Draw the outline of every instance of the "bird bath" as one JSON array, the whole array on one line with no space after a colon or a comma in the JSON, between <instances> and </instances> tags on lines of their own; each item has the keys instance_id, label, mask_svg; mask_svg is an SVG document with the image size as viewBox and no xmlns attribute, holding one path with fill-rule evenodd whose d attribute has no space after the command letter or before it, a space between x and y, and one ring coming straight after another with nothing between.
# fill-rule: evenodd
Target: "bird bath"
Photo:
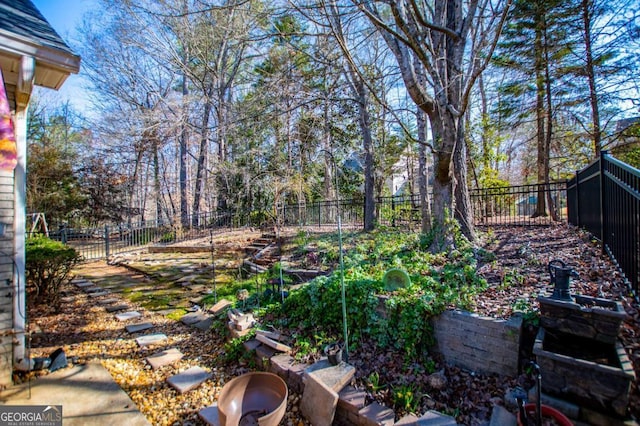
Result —
<instances>
[{"instance_id":1,"label":"bird bath","mask_svg":"<svg viewBox=\"0 0 640 426\"><path fill-rule=\"evenodd\" d=\"M284 415L287 403L288 389L285 381L275 374L264 372L251 372L235 378L223 386L218 401L219 418L222 426L247 426L251 425L270 426L277 426Z\"/></svg>"}]
</instances>

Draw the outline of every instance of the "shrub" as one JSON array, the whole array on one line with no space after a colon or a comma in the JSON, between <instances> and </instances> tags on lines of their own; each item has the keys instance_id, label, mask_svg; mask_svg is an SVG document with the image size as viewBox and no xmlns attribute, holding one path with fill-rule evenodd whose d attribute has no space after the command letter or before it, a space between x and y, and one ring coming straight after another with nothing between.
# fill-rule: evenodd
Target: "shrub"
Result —
<instances>
[{"instance_id":1,"label":"shrub","mask_svg":"<svg viewBox=\"0 0 640 426\"><path fill-rule=\"evenodd\" d=\"M80 256L74 248L40 235L28 238L26 242L26 270L27 288L35 304L48 303L55 306L58 302L60 285L68 279L72 269L80 260Z\"/></svg>"}]
</instances>

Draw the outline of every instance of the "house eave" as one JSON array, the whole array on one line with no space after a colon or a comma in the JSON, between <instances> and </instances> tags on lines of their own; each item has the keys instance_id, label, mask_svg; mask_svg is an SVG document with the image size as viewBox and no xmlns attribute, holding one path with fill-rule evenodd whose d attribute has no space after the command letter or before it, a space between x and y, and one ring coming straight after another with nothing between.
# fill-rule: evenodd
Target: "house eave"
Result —
<instances>
[{"instance_id":1,"label":"house eave","mask_svg":"<svg viewBox=\"0 0 640 426\"><path fill-rule=\"evenodd\" d=\"M56 48L36 43L24 37L0 29L0 64L2 68L6 84L17 84L19 79L20 62L23 57L33 57L36 62L34 84L57 90L61 87L70 73L77 74L80 69L80 57Z\"/></svg>"}]
</instances>

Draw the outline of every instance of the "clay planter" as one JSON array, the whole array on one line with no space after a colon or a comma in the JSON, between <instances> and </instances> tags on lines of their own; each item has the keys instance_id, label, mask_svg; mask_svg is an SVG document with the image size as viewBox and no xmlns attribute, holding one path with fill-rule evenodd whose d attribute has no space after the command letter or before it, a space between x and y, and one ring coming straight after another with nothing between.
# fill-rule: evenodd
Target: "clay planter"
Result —
<instances>
[{"instance_id":1,"label":"clay planter","mask_svg":"<svg viewBox=\"0 0 640 426\"><path fill-rule=\"evenodd\" d=\"M630 388L635 379L633 367L621 343L607 344L565 334L555 333L541 329L536 339L533 350L544 380L542 387L543 391L569 401L622 417L626 412Z\"/></svg>"},{"instance_id":2,"label":"clay planter","mask_svg":"<svg viewBox=\"0 0 640 426\"><path fill-rule=\"evenodd\" d=\"M541 405L541 411L542 413L543 425L545 420L551 420L555 423L551 423L561 426L573 426L573 424L565 415L553 408L545 405ZM529 403L531 404L525 404L524 409L528 417L535 420L536 412L536 404ZM520 413L518 413L517 421L518 426L526 426L529 424L521 418Z\"/></svg>"},{"instance_id":3,"label":"clay planter","mask_svg":"<svg viewBox=\"0 0 640 426\"><path fill-rule=\"evenodd\" d=\"M595 340L600 342L612 344L616 342L620 327L626 316L621 303L605 299L575 295L572 300L559 300L551 297L539 296L538 300L540 307L540 324L543 328Z\"/></svg>"},{"instance_id":4,"label":"clay planter","mask_svg":"<svg viewBox=\"0 0 640 426\"><path fill-rule=\"evenodd\" d=\"M235 378L224 385L220 393L218 400L219 417L221 426L235 426L249 424L255 424L261 426L278 426L285 413L288 395L288 389L284 380L275 374L264 372L251 372Z\"/></svg>"}]
</instances>

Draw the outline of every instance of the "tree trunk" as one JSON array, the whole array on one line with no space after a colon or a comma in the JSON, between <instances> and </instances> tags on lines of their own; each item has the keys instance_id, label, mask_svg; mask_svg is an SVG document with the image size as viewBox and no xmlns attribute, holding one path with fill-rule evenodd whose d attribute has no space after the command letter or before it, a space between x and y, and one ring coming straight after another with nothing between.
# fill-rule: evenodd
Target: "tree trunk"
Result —
<instances>
[{"instance_id":1,"label":"tree trunk","mask_svg":"<svg viewBox=\"0 0 640 426\"><path fill-rule=\"evenodd\" d=\"M590 12L590 7L593 0L582 0L581 6L582 8L582 13L586 60L585 68L589 89L589 98L591 110L593 130L594 158L600 158L601 148L601 135L599 109L595 77L594 65L591 38L591 22L592 18Z\"/></svg>"},{"instance_id":2,"label":"tree trunk","mask_svg":"<svg viewBox=\"0 0 640 426\"><path fill-rule=\"evenodd\" d=\"M417 132L419 144L418 147L418 180L420 204L421 216L421 232L424 234L430 232L432 223L430 202L428 188L427 153L427 118L425 112L418 108L417 115Z\"/></svg>"},{"instance_id":3,"label":"tree trunk","mask_svg":"<svg viewBox=\"0 0 640 426\"><path fill-rule=\"evenodd\" d=\"M187 124L188 116L187 108L188 108L186 98L188 94L188 89L186 71L183 71L182 82L182 120L179 141L179 150L180 154L179 163L179 176L180 198L180 217L182 228L188 228L189 224L187 185L187 159L188 152L187 148L188 138L188 128ZM187 55L185 52L183 59L183 64L186 68L187 60Z\"/></svg>"},{"instance_id":4,"label":"tree trunk","mask_svg":"<svg viewBox=\"0 0 640 426\"><path fill-rule=\"evenodd\" d=\"M369 231L373 230L376 224L375 209L375 185L374 172L375 170L373 152L373 145L370 124L370 118L368 108L366 88L360 77L354 74L354 83L358 97L359 119L360 129L362 133L363 141L363 148L365 156L364 185L364 230Z\"/></svg>"},{"instance_id":5,"label":"tree trunk","mask_svg":"<svg viewBox=\"0 0 640 426\"><path fill-rule=\"evenodd\" d=\"M192 226L197 227L199 226L200 207L202 195L202 191L205 172L205 168L208 152L208 140L209 132L208 128L209 122L209 117L211 109L211 101L208 96L204 106L201 130L201 135L195 182L194 195L192 209Z\"/></svg>"},{"instance_id":6,"label":"tree trunk","mask_svg":"<svg viewBox=\"0 0 640 426\"><path fill-rule=\"evenodd\" d=\"M538 12L536 18L537 21L534 45L535 55L536 95L536 115L537 167L537 182L539 186L536 203L536 208L532 216L535 217L547 216L545 189L542 185L545 181L548 157L546 149L545 117L546 113L545 104L544 49L542 21L542 13Z\"/></svg>"},{"instance_id":7,"label":"tree trunk","mask_svg":"<svg viewBox=\"0 0 640 426\"><path fill-rule=\"evenodd\" d=\"M449 111L442 111L438 104L436 108L437 117L430 117L432 132L432 138L434 142L434 172L433 195L433 215L435 224L433 245L432 250L437 252L453 246L453 235L447 228L453 212L453 188L452 161L456 138L455 119Z\"/></svg>"},{"instance_id":8,"label":"tree trunk","mask_svg":"<svg viewBox=\"0 0 640 426\"><path fill-rule=\"evenodd\" d=\"M476 240L471 203L470 198L468 184L468 162L466 144L464 140L464 120L462 115L458 120L457 129L457 140L453 159L455 182L454 195L455 193L455 217L458 221L462 232L471 242Z\"/></svg>"}]
</instances>

